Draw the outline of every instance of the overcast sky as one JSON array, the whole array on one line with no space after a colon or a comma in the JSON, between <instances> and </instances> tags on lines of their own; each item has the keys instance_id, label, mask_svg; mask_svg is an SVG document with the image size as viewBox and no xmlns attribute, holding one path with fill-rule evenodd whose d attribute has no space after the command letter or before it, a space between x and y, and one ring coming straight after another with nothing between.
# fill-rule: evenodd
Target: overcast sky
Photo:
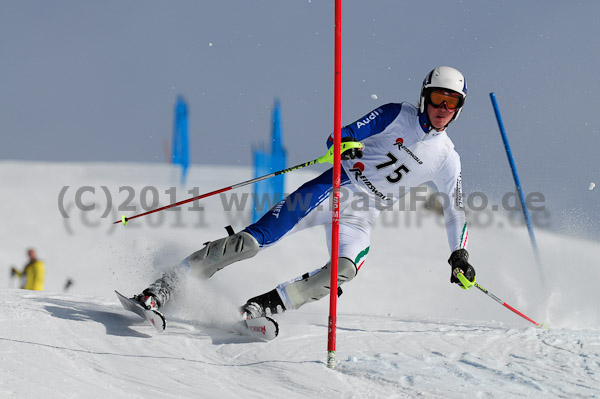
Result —
<instances>
[{"instance_id":1,"label":"overcast sky","mask_svg":"<svg viewBox=\"0 0 600 399\"><path fill-rule=\"evenodd\" d=\"M292 165L322 156L324 143L333 126L333 38L334 2L321 0L203 1L0 1L0 160L166 162L162 142L172 134L173 109L177 95L184 95L190 106L191 163L251 165L251 148L268 139L274 98L281 99L285 145ZM448 131L462 157L464 186L468 192L481 191L498 196L514 187L489 98L493 90L497 97L526 192L540 191L545 195L554 228L581 230L587 225L600 238L600 192L588 189L591 182L600 183L599 61L600 1L484 1L480 0L392 1L345 1L343 12L343 124L350 123L383 103L407 101L416 104L423 76L436 65L452 65L464 73L470 86L465 110Z\"/></svg>"}]
</instances>

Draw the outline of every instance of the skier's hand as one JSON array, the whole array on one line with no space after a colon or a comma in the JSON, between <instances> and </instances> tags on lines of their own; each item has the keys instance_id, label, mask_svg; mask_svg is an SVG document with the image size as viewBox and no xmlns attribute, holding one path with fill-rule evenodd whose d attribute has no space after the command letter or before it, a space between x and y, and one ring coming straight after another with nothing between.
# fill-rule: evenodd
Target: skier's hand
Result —
<instances>
[{"instance_id":1,"label":"skier's hand","mask_svg":"<svg viewBox=\"0 0 600 399\"><path fill-rule=\"evenodd\" d=\"M341 153L341 159L344 160L352 160L356 158L362 158L363 154L362 148L351 148ZM351 137L345 137L341 139L341 142L358 142L358 141Z\"/></svg>"},{"instance_id":2,"label":"skier's hand","mask_svg":"<svg viewBox=\"0 0 600 399\"><path fill-rule=\"evenodd\" d=\"M451 275L450 282L455 283L464 288L462 284L457 277L457 273L462 273L465 278L471 282L475 282L475 276L476 274L473 266L468 263L469 253L464 249L460 249L453 252L448 260L451 267Z\"/></svg>"},{"instance_id":3,"label":"skier's hand","mask_svg":"<svg viewBox=\"0 0 600 399\"><path fill-rule=\"evenodd\" d=\"M19 274L15 267L12 267L11 270L11 277L13 277Z\"/></svg>"}]
</instances>

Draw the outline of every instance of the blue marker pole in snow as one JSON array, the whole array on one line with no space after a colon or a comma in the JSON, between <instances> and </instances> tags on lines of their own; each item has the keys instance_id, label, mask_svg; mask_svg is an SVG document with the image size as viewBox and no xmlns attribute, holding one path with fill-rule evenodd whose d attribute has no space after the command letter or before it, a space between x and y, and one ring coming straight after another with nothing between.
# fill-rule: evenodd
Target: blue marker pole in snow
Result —
<instances>
[{"instance_id":1,"label":"blue marker pole in snow","mask_svg":"<svg viewBox=\"0 0 600 399\"><path fill-rule=\"evenodd\" d=\"M172 163L181 165L182 170L181 179L181 185L185 184L189 165L188 121L188 107L183 97L179 96L177 99L175 110L175 116L173 136L171 161Z\"/></svg>"},{"instance_id":2,"label":"blue marker pole in snow","mask_svg":"<svg viewBox=\"0 0 600 399\"><path fill-rule=\"evenodd\" d=\"M490 96L494 109L495 114L498 124L512 173L519 196L530 239L534 252L538 266L540 270L540 276L543 280L542 266L541 259L529 213L526 203L521 185L512 153L505 129L499 109L495 94L492 92Z\"/></svg>"}]
</instances>

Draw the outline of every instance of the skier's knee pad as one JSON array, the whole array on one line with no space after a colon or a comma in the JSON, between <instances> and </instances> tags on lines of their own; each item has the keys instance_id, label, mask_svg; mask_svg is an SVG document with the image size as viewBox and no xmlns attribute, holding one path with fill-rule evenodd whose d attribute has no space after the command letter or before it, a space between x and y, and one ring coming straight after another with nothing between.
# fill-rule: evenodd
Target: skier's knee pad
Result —
<instances>
[{"instance_id":1,"label":"skier's knee pad","mask_svg":"<svg viewBox=\"0 0 600 399\"><path fill-rule=\"evenodd\" d=\"M330 263L328 263L322 268L314 271L282 284L276 288L283 301L287 310L300 308L304 304L318 300L329 294L330 290ZM350 280L356 276L357 270L355 263L347 258L339 258L338 269L338 284L342 284Z\"/></svg>"},{"instance_id":2,"label":"skier's knee pad","mask_svg":"<svg viewBox=\"0 0 600 399\"><path fill-rule=\"evenodd\" d=\"M190 272L202 279L208 279L216 272L232 263L255 256L259 250L259 245L255 238L249 233L243 231L224 238L207 243L202 249L194 253L183 261L183 265L189 268Z\"/></svg>"}]
</instances>

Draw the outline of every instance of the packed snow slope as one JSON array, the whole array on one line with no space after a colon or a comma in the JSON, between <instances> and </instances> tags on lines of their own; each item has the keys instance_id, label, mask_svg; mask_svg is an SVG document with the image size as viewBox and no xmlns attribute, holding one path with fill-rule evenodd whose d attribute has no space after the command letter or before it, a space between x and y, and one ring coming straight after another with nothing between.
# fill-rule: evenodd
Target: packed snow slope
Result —
<instances>
[{"instance_id":1,"label":"packed snow slope","mask_svg":"<svg viewBox=\"0 0 600 399\"><path fill-rule=\"evenodd\" d=\"M111 222L151 208L155 198L162 205L252 178L245 168L192 167L187 186L178 185L178 170L166 165L112 164L62 164L1 162L2 204L0 211L0 398L109 397L113 398L332 397L354 398L407 397L444 398L483 397L600 398L600 276L598 243L536 231L544 266L537 268L525 227L516 225L499 213L491 213L491 223L471 225L469 251L480 285L535 320L549 323L550 329L538 329L474 288L467 292L449 283L448 248L443 225L435 214L426 210L384 212L373 232L370 256L355 280L345 286L339 304L336 371L326 368L328 300L324 300L278 317L282 332L274 342L254 342L230 328L236 317L236 307L252 296L270 290L277 284L323 265L328 259L324 229L307 230L289 237L251 259L222 270L207 282L188 281L179 297L163 309L170 323L166 332L158 335L137 316L122 309L113 293L115 289L129 296L139 292L162 272L210 240L226 235L224 225L239 230L249 222L249 202L243 207L243 195L210 198L195 206L138 219L124 227ZM48 268L45 292L23 291L9 274L11 264L21 268L27 247L35 247ZM289 173L289 191L314 175L314 171ZM65 291L68 278L74 283Z\"/></svg>"}]
</instances>

